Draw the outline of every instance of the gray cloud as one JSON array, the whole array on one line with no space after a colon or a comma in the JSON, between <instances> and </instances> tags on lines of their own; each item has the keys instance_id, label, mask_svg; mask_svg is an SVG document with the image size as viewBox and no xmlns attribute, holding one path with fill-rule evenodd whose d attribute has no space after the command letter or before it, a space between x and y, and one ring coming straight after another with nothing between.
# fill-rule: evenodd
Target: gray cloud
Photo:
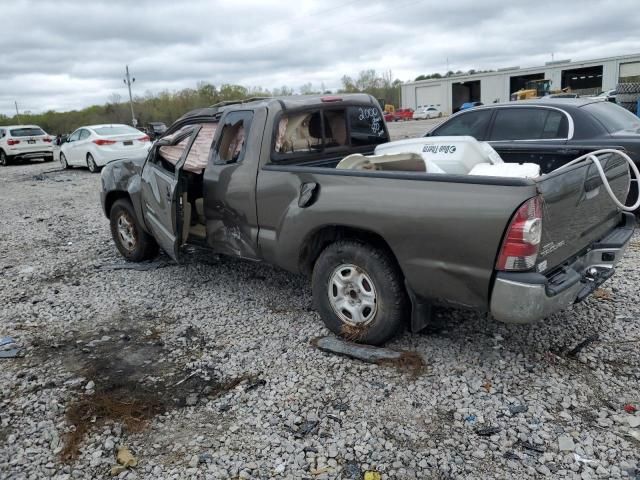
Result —
<instances>
[{"instance_id":1,"label":"gray cloud","mask_svg":"<svg viewBox=\"0 0 640 480\"><path fill-rule=\"evenodd\" d=\"M336 89L343 74L355 76L362 69L390 70L399 78L407 81L422 73L444 72L448 59L451 70L499 68L514 65L527 66L540 65L552 58L584 59L640 52L640 38L636 33L640 18L636 0L598 1L538 1L533 9L530 2L459 0L441 2L362 0L311 0L299 3L254 0L236 1L185 0L180 2L164 0L55 1L13 0L3 6L3 26L0 31L0 113L11 114L16 99L23 110L72 109L105 102L112 93L127 96L122 81L124 65L128 63L136 79L135 94L192 87L199 81L234 83L271 88L285 85L296 87L308 82Z\"/></svg>"}]
</instances>

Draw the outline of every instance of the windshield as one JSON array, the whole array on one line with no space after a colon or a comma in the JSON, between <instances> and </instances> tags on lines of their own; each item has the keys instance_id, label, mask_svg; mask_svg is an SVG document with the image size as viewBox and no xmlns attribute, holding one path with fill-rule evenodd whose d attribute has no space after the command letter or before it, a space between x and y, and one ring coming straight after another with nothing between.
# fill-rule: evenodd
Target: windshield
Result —
<instances>
[{"instance_id":1,"label":"windshield","mask_svg":"<svg viewBox=\"0 0 640 480\"><path fill-rule=\"evenodd\" d=\"M11 129L10 132L11 136L15 137L38 136L42 135L46 135L42 129L38 127L24 127L26 128Z\"/></svg>"},{"instance_id":2,"label":"windshield","mask_svg":"<svg viewBox=\"0 0 640 480\"><path fill-rule=\"evenodd\" d=\"M104 136L116 135L131 134L141 134L142 132L132 127L124 125L115 125L111 126L98 127L93 128L94 132L99 135Z\"/></svg>"},{"instance_id":3,"label":"windshield","mask_svg":"<svg viewBox=\"0 0 640 480\"><path fill-rule=\"evenodd\" d=\"M599 120L606 129L611 133L623 131L636 131L640 130L640 119L624 108L610 102L599 102L587 104L583 108Z\"/></svg>"}]
</instances>

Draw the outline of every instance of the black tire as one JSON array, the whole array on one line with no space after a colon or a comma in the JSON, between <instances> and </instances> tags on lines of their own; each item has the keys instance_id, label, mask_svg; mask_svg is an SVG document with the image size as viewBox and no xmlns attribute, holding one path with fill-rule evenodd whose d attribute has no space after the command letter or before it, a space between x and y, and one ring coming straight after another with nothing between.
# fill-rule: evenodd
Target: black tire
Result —
<instances>
[{"instance_id":1,"label":"black tire","mask_svg":"<svg viewBox=\"0 0 640 480\"><path fill-rule=\"evenodd\" d=\"M132 204L127 199L119 199L112 206L110 212L110 224L112 237L120 254L129 261L138 262L154 258L158 253L158 246L154 238L142 229L136 217ZM130 226L129 236L131 241L127 242L124 236L120 234L120 226L121 219Z\"/></svg>"},{"instance_id":2,"label":"black tire","mask_svg":"<svg viewBox=\"0 0 640 480\"><path fill-rule=\"evenodd\" d=\"M70 167L66 159L66 156L61 151L60 156L60 162L63 169L69 169Z\"/></svg>"},{"instance_id":3,"label":"black tire","mask_svg":"<svg viewBox=\"0 0 640 480\"><path fill-rule=\"evenodd\" d=\"M617 104L633 113L636 113L637 109L637 102L633 102L623 103L618 102Z\"/></svg>"},{"instance_id":4,"label":"black tire","mask_svg":"<svg viewBox=\"0 0 640 480\"><path fill-rule=\"evenodd\" d=\"M640 82L630 82L626 83L619 83L617 86L616 91L618 94L623 93L621 94L634 93L640 93Z\"/></svg>"},{"instance_id":5,"label":"black tire","mask_svg":"<svg viewBox=\"0 0 640 480\"><path fill-rule=\"evenodd\" d=\"M87 153L86 159L87 165L88 168L91 173L97 173L100 171L100 167L98 167L91 153Z\"/></svg>"},{"instance_id":6,"label":"black tire","mask_svg":"<svg viewBox=\"0 0 640 480\"><path fill-rule=\"evenodd\" d=\"M10 162L9 158L4 151L0 150L0 166L8 166Z\"/></svg>"},{"instance_id":7,"label":"black tire","mask_svg":"<svg viewBox=\"0 0 640 480\"><path fill-rule=\"evenodd\" d=\"M389 340L398 333L403 323L407 309L407 295L404 287L402 274L393 257L385 251L362 242L354 240L343 240L329 245L320 255L315 264L312 277L313 300L326 326L334 333L360 343L379 345ZM361 308L364 313L371 316L365 323L355 324L344 319L348 315L351 319L355 318L347 313L348 305L338 314L331 297L343 296L350 303L352 298L355 304L349 305L353 308ZM337 276L342 281L342 274L349 269L366 278L358 283L344 282L345 288L340 292L335 284L329 284ZM367 291L369 299L373 291L375 310L367 312L367 307L361 307L361 289ZM346 267L340 272L342 266Z\"/></svg>"},{"instance_id":8,"label":"black tire","mask_svg":"<svg viewBox=\"0 0 640 480\"><path fill-rule=\"evenodd\" d=\"M621 103L630 103L637 102L640 97L640 93L625 93L623 94L617 94L616 98L616 102Z\"/></svg>"}]
</instances>

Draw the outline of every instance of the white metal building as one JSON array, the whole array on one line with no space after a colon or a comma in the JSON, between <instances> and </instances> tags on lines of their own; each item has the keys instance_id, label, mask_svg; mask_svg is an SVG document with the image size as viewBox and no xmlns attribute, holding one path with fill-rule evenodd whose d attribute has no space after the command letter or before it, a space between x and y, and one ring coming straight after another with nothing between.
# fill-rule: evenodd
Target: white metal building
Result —
<instances>
[{"instance_id":1,"label":"white metal building","mask_svg":"<svg viewBox=\"0 0 640 480\"><path fill-rule=\"evenodd\" d=\"M453 113L463 102L479 101L485 104L509 101L510 94L524 87L529 80L548 79L552 81L551 88L555 90L568 87L571 91L588 95L615 88L621 78L640 76L640 54L635 54L599 59L574 62L567 60L548 62L543 66L525 68L515 67L500 69L496 72L468 75L451 76L446 78L423 80L403 84L401 88L402 107L415 109L420 106L433 105L438 106L444 113Z\"/></svg>"}]
</instances>

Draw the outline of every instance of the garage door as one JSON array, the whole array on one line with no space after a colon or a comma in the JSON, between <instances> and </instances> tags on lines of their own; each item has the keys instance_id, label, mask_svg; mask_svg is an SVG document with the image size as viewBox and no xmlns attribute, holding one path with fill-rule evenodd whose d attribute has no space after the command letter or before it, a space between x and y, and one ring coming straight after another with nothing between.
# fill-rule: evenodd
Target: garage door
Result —
<instances>
[{"instance_id":1,"label":"garage door","mask_svg":"<svg viewBox=\"0 0 640 480\"><path fill-rule=\"evenodd\" d=\"M443 100L442 92L442 88L441 84L435 84L437 85L432 85L420 87L417 87L416 92L416 107L433 105L438 106L442 106Z\"/></svg>"},{"instance_id":2,"label":"garage door","mask_svg":"<svg viewBox=\"0 0 640 480\"><path fill-rule=\"evenodd\" d=\"M636 76L640 76L640 62L632 62L630 63L626 63L620 64L620 69L619 74L620 78Z\"/></svg>"}]
</instances>

